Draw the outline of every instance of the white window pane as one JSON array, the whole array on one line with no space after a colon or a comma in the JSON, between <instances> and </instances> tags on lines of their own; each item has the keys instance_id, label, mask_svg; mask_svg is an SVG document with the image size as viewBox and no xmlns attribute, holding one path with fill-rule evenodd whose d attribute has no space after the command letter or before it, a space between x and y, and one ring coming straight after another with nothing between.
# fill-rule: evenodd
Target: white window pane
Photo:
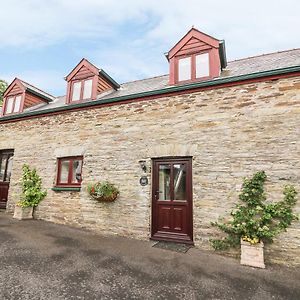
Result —
<instances>
[{"instance_id":1,"label":"white window pane","mask_svg":"<svg viewBox=\"0 0 300 300\"><path fill-rule=\"evenodd\" d=\"M6 101L6 113L12 113L13 107L14 98L12 96L10 99L9 97Z\"/></svg>"},{"instance_id":2,"label":"white window pane","mask_svg":"<svg viewBox=\"0 0 300 300\"><path fill-rule=\"evenodd\" d=\"M92 95L92 79L84 81L84 88L83 99L90 99Z\"/></svg>"},{"instance_id":3,"label":"white window pane","mask_svg":"<svg viewBox=\"0 0 300 300\"><path fill-rule=\"evenodd\" d=\"M12 166L13 160L13 156L10 156L8 159L7 165L7 169L5 181L9 182L11 177Z\"/></svg>"},{"instance_id":4,"label":"white window pane","mask_svg":"<svg viewBox=\"0 0 300 300\"><path fill-rule=\"evenodd\" d=\"M204 54L197 55L196 58L196 78L206 77L209 76L209 54L207 53L202 53Z\"/></svg>"},{"instance_id":5,"label":"white window pane","mask_svg":"<svg viewBox=\"0 0 300 300\"><path fill-rule=\"evenodd\" d=\"M17 96L15 99L14 113L15 112L19 112L20 111L21 101L21 96Z\"/></svg>"},{"instance_id":6,"label":"white window pane","mask_svg":"<svg viewBox=\"0 0 300 300\"><path fill-rule=\"evenodd\" d=\"M81 84L81 82L76 82L74 83L73 84L73 90L72 97L72 101L76 101L80 100Z\"/></svg>"},{"instance_id":7,"label":"white window pane","mask_svg":"<svg viewBox=\"0 0 300 300\"><path fill-rule=\"evenodd\" d=\"M60 183L68 183L69 169L69 165L70 161L66 160L62 160L64 161L61 161L60 179Z\"/></svg>"},{"instance_id":8,"label":"white window pane","mask_svg":"<svg viewBox=\"0 0 300 300\"><path fill-rule=\"evenodd\" d=\"M188 58L179 59L178 64L178 80L181 81L186 80L190 80L191 78L191 57L186 57Z\"/></svg>"},{"instance_id":9,"label":"white window pane","mask_svg":"<svg viewBox=\"0 0 300 300\"><path fill-rule=\"evenodd\" d=\"M81 181L82 164L82 160L74 160L73 163L73 169L72 176L73 174L72 183L80 183Z\"/></svg>"}]
</instances>

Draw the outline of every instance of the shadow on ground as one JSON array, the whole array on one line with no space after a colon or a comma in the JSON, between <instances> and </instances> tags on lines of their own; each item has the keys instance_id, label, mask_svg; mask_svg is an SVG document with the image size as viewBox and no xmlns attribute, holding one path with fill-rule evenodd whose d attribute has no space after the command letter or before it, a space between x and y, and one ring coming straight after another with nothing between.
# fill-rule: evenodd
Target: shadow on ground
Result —
<instances>
[{"instance_id":1,"label":"shadow on ground","mask_svg":"<svg viewBox=\"0 0 300 300\"><path fill-rule=\"evenodd\" d=\"M236 260L220 256L193 248L186 253L181 253L152 247L151 242L115 237L105 237L83 230L36 220L24 221L13 220L10 215L0 213L0 299L181 299L300 299L300 273L299 269L270 265L266 270L262 270L241 266Z\"/></svg>"}]
</instances>

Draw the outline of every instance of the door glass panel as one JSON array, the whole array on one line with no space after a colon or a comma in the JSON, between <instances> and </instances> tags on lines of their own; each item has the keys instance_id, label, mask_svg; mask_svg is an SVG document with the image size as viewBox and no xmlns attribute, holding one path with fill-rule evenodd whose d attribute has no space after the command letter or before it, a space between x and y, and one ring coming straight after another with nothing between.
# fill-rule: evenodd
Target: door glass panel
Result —
<instances>
[{"instance_id":1,"label":"door glass panel","mask_svg":"<svg viewBox=\"0 0 300 300\"><path fill-rule=\"evenodd\" d=\"M65 160L61 161L61 166L60 179L60 183L68 183L69 167L69 165L70 161L68 160Z\"/></svg>"},{"instance_id":2,"label":"door glass panel","mask_svg":"<svg viewBox=\"0 0 300 300\"><path fill-rule=\"evenodd\" d=\"M73 170L72 174L73 178L72 179L72 183L80 183L81 181L81 175L82 165L82 161L80 160L74 160L73 163Z\"/></svg>"},{"instance_id":3,"label":"door glass panel","mask_svg":"<svg viewBox=\"0 0 300 300\"><path fill-rule=\"evenodd\" d=\"M9 182L10 180L12 168L13 158L13 156L11 156L8 158L7 167L6 176L5 181Z\"/></svg>"},{"instance_id":4,"label":"door glass panel","mask_svg":"<svg viewBox=\"0 0 300 300\"><path fill-rule=\"evenodd\" d=\"M170 183L171 167L170 165L166 165L160 164L159 167L159 200L170 200Z\"/></svg>"},{"instance_id":5,"label":"door glass panel","mask_svg":"<svg viewBox=\"0 0 300 300\"><path fill-rule=\"evenodd\" d=\"M4 181L5 170L6 164L6 156L2 155L4 156L0 156L0 181Z\"/></svg>"},{"instance_id":6,"label":"door glass panel","mask_svg":"<svg viewBox=\"0 0 300 300\"><path fill-rule=\"evenodd\" d=\"M174 200L185 200L187 199L186 190L186 164L174 164Z\"/></svg>"}]
</instances>

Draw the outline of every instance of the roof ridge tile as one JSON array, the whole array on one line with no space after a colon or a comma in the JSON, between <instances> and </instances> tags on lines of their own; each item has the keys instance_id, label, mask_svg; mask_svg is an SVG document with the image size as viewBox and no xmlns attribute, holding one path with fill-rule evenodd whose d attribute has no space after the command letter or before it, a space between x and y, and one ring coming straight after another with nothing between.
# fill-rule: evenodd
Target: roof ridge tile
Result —
<instances>
[{"instance_id":1,"label":"roof ridge tile","mask_svg":"<svg viewBox=\"0 0 300 300\"><path fill-rule=\"evenodd\" d=\"M282 50L269 53L265 53L257 55L255 55L243 58L235 59L227 62L230 63L238 61L241 61L249 59L253 59L254 58L266 56L282 53L291 52L296 50L300 50L300 48L293 48L286 50Z\"/></svg>"}]
</instances>

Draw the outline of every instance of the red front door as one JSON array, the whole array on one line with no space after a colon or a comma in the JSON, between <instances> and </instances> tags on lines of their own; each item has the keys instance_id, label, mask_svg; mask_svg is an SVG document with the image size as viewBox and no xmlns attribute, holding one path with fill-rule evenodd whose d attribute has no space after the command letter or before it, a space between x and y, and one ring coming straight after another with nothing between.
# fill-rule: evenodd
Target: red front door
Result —
<instances>
[{"instance_id":1,"label":"red front door","mask_svg":"<svg viewBox=\"0 0 300 300\"><path fill-rule=\"evenodd\" d=\"M192 200L192 162L191 158L157 159L153 160L153 178L152 201L152 239L188 243L193 243Z\"/></svg>"},{"instance_id":2,"label":"red front door","mask_svg":"<svg viewBox=\"0 0 300 300\"><path fill-rule=\"evenodd\" d=\"M9 183L11 175L12 166L13 154L13 150L6 150L4 151L0 151L0 208L6 208L7 199L8 197Z\"/></svg>"}]
</instances>

